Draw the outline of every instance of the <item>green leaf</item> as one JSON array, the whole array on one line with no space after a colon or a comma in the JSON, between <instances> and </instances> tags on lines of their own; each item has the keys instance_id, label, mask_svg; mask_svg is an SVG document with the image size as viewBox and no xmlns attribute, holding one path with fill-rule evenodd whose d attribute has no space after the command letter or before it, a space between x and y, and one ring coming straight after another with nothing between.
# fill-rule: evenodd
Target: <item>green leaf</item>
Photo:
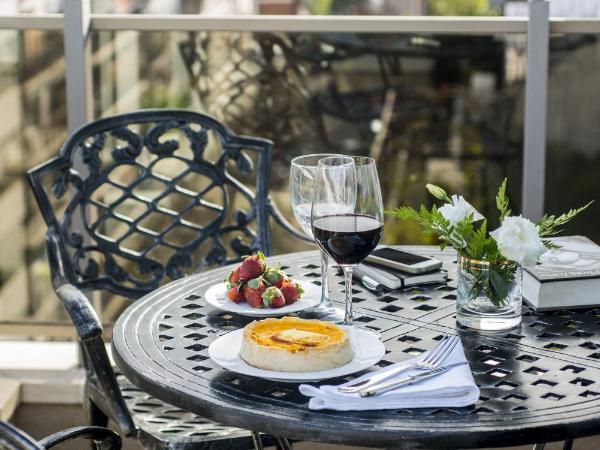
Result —
<instances>
[{"instance_id":1,"label":"green leaf","mask_svg":"<svg viewBox=\"0 0 600 450\"><path fill-rule=\"evenodd\" d=\"M483 252L485 255L485 259L492 261L496 260L501 259L501 257L496 241L490 236L488 236L485 243Z\"/></svg>"},{"instance_id":2,"label":"green leaf","mask_svg":"<svg viewBox=\"0 0 600 450\"><path fill-rule=\"evenodd\" d=\"M508 294L508 285L507 280L504 279L497 271L492 269L489 273L490 281L499 298L505 298Z\"/></svg>"},{"instance_id":3,"label":"green leaf","mask_svg":"<svg viewBox=\"0 0 600 450\"><path fill-rule=\"evenodd\" d=\"M507 298L509 290L508 285L511 281L513 277L508 277L504 274L502 274L490 268L489 275L489 281L490 279L489 287L487 295L490 300L496 307L500 307L507 303Z\"/></svg>"},{"instance_id":4,"label":"green leaf","mask_svg":"<svg viewBox=\"0 0 600 450\"><path fill-rule=\"evenodd\" d=\"M470 258L485 259L485 255L484 250L486 245L487 237L487 219L484 218L479 228L472 235L468 243L467 249L467 253Z\"/></svg>"},{"instance_id":5,"label":"green leaf","mask_svg":"<svg viewBox=\"0 0 600 450\"><path fill-rule=\"evenodd\" d=\"M465 248L466 243L460 234L456 232L449 222L439 211L434 204L430 211L423 205L421 205L418 211L410 207L400 207L395 210L394 214L397 218L407 220L413 220L419 222L423 228L424 233L437 237L441 244L450 245L457 249Z\"/></svg>"},{"instance_id":6,"label":"green leaf","mask_svg":"<svg viewBox=\"0 0 600 450\"><path fill-rule=\"evenodd\" d=\"M561 246L547 239L542 239L542 242L547 249L558 249L562 248Z\"/></svg>"},{"instance_id":7,"label":"green leaf","mask_svg":"<svg viewBox=\"0 0 600 450\"><path fill-rule=\"evenodd\" d=\"M451 239L452 245L458 250L467 248L469 242L473 233L474 224L473 223L473 214L468 214L464 219L459 222L453 227L451 227L449 236Z\"/></svg>"},{"instance_id":8,"label":"green leaf","mask_svg":"<svg viewBox=\"0 0 600 450\"><path fill-rule=\"evenodd\" d=\"M507 178L504 179L499 188L496 198L496 206L500 213L500 224L504 219L504 218L511 215L511 211L509 208L509 202L506 194Z\"/></svg>"},{"instance_id":9,"label":"green leaf","mask_svg":"<svg viewBox=\"0 0 600 450\"><path fill-rule=\"evenodd\" d=\"M258 289L263 281L262 277L257 277L247 282L247 285L252 289Z\"/></svg>"},{"instance_id":10,"label":"green leaf","mask_svg":"<svg viewBox=\"0 0 600 450\"><path fill-rule=\"evenodd\" d=\"M578 208L572 209L565 213L557 217L553 215L544 215L537 224L540 237L552 236L558 234L562 231L561 227L567 223L590 206L594 202L593 200L583 206Z\"/></svg>"},{"instance_id":11,"label":"green leaf","mask_svg":"<svg viewBox=\"0 0 600 450\"><path fill-rule=\"evenodd\" d=\"M413 208L405 206L404 206L397 208L393 213L397 218L407 220L419 220L420 216L418 212Z\"/></svg>"}]
</instances>

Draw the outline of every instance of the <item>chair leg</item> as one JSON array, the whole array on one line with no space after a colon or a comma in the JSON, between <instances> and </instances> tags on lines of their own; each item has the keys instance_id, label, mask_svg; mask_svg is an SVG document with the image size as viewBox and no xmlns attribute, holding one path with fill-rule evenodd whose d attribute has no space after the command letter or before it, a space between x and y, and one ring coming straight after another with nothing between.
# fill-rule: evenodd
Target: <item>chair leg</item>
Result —
<instances>
[{"instance_id":1,"label":"chair leg","mask_svg":"<svg viewBox=\"0 0 600 450\"><path fill-rule=\"evenodd\" d=\"M108 418L96 404L87 396L84 400L84 409L88 420L88 424L94 426L107 427L108 423ZM90 450L100 450L93 441L90 441Z\"/></svg>"},{"instance_id":2,"label":"chair leg","mask_svg":"<svg viewBox=\"0 0 600 450\"><path fill-rule=\"evenodd\" d=\"M563 446L563 450L572 450L574 440L572 439L566 439Z\"/></svg>"},{"instance_id":3,"label":"chair leg","mask_svg":"<svg viewBox=\"0 0 600 450\"><path fill-rule=\"evenodd\" d=\"M539 443L534 445L532 450L544 450L545 446L545 443Z\"/></svg>"},{"instance_id":4,"label":"chair leg","mask_svg":"<svg viewBox=\"0 0 600 450\"><path fill-rule=\"evenodd\" d=\"M276 436L276 439L278 443L277 448L283 450L293 450L292 444L291 444L287 438Z\"/></svg>"},{"instance_id":5,"label":"chair leg","mask_svg":"<svg viewBox=\"0 0 600 450\"><path fill-rule=\"evenodd\" d=\"M89 397L84 400L84 407L88 422L89 425L95 426L106 427L108 423L108 418L103 412Z\"/></svg>"},{"instance_id":6,"label":"chair leg","mask_svg":"<svg viewBox=\"0 0 600 450\"><path fill-rule=\"evenodd\" d=\"M262 440L259 433L255 431L251 431L251 434L255 450L264 450Z\"/></svg>"}]
</instances>

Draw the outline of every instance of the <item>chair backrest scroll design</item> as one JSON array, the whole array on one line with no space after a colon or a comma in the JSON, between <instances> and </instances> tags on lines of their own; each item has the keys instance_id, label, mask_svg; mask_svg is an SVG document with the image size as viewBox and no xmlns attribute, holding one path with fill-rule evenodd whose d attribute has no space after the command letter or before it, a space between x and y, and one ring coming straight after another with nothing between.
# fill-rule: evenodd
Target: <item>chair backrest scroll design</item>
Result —
<instances>
[{"instance_id":1,"label":"chair backrest scroll design","mask_svg":"<svg viewBox=\"0 0 600 450\"><path fill-rule=\"evenodd\" d=\"M134 299L156 288L163 282L178 278L198 268L235 262L244 255L260 249L268 255L271 250L268 223L268 192L272 143L267 140L237 135L220 123L208 116L184 110L145 110L99 120L84 126L69 137L57 157L29 171L29 179L46 223L57 231L60 251L64 256L64 273L69 282L82 289L104 289ZM255 184L254 191L245 185L250 182Z\"/></svg>"}]
</instances>

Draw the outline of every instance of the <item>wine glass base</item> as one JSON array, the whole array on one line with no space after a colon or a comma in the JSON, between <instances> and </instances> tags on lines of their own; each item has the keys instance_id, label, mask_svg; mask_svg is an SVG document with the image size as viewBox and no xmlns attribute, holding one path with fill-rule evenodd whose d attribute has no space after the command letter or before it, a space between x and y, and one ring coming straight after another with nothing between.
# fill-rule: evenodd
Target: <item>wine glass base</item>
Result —
<instances>
[{"instance_id":1,"label":"wine glass base","mask_svg":"<svg viewBox=\"0 0 600 450\"><path fill-rule=\"evenodd\" d=\"M337 323L336 324L344 327L348 329L359 330L372 335L378 339L381 340L381 333L378 331L371 328L360 325L357 325L355 321L349 324L344 322L345 321L342 321Z\"/></svg>"},{"instance_id":2,"label":"wine glass base","mask_svg":"<svg viewBox=\"0 0 600 450\"><path fill-rule=\"evenodd\" d=\"M299 312L299 317L306 319L313 319L337 323L342 323L344 319L344 311L341 309L336 307L323 305L318 305L318 306Z\"/></svg>"},{"instance_id":3,"label":"wine glass base","mask_svg":"<svg viewBox=\"0 0 600 450\"><path fill-rule=\"evenodd\" d=\"M381 340L381 334L380 332L370 328L363 326L358 326L355 324L351 326L353 326L357 329L365 332L370 334L374 336L378 339Z\"/></svg>"},{"instance_id":4,"label":"wine glass base","mask_svg":"<svg viewBox=\"0 0 600 450\"><path fill-rule=\"evenodd\" d=\"M345 321L345 314L343 309L331 306L317 305L319 306L302 311L298 315L299 317L305 319L313 319L331 322L341 326L354 328L371 334L381 340L381 333L371 328L356 324L356 321L348 325Z\"/></svg>"}]
</instances>

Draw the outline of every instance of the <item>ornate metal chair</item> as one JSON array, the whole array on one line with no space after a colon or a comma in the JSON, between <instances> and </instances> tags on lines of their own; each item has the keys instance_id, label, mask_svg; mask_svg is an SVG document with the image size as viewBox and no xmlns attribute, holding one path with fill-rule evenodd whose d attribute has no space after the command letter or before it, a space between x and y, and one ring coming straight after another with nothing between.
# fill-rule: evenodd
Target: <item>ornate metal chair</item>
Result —
<instances>
[{"instance_id":1,"label":"ornate metal chair","mask_svg":"<svg viewBox=\"0 0 600 450\"><path fill-rule=\"evenodd\" d=\"M83 346L87 373L85 405L91 424L105 426L108 417L114 418L125 436L134 436L146 446L156 448L241 448L253 446L249 431L227 427L205 420L153 398L136 388L111 368L103 340L101 322L82 290L100 290L135 299L168 281L205 267L231 263L256 250L271 254L269 217L301 238L285 220L270 201L268 192L272 143L268 140L237 135L209 116L182 110L145 110L98 120L81 128L68 138L58 156L28 172L29 180L48 229L46 236L53 286L76 328ZM255 181L255 191L243 185L248 181ZM275 442L266 438L265 445Z\"/></svg>"},{"instance_id":2,"label":"ornate metal chair","mask_svg":"<svg viewBox=\"0 0 600 450\"><path fill-rule=\"evenodd\" d=\"M111 430L102 427L88 426L76 427L54 433L38 442L18 428L11 424L6 422L0 421L0 449L5 450L39 450L51 448L66 441L77 439L86 439L95 442L103 450L121 450L121 439L118 434Z\"/></svg>"},{"instance_id":3,"label":"ornate metal chair","mask_svg":"<svg viewBox=\"0 0 600 450\"><path fill-rule=\"evenodd\" d=\"M278 149L286 149L274 155L282 165L289 164L290 154L302 152L317 152L324 147L321 118L314 113L307 81L307 72L297 54L298 45L304 48L306 44L297 41L294 36L287 36L283 33L252 33L190 32L187 38L179 44L180 55L188 72L191 90L209 113L236 129L244 130L274 140ZM313 45L307 52L314 52Z\"/></svg>"}]
</instances>

